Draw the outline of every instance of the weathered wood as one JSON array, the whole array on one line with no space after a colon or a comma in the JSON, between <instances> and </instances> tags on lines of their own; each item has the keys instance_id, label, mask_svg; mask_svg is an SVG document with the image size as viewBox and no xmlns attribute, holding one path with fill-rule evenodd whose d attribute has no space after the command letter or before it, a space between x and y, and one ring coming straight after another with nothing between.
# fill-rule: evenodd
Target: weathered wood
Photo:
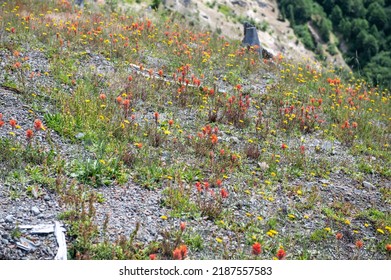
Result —
<instances>
[{"instance_id":1,"label":"weathered wood","mask_svg":"<svg viewBox=\"0 0 391 280\"><path fill-rule=\"evenodd\" d=\"M55 257L55 260L67 260L67 250L66 246L65 235L59 222L57 221L55 221L54 229L54 233L56 237L57 242L59 247L57 253Z\"/></svg>"}]
</instances>

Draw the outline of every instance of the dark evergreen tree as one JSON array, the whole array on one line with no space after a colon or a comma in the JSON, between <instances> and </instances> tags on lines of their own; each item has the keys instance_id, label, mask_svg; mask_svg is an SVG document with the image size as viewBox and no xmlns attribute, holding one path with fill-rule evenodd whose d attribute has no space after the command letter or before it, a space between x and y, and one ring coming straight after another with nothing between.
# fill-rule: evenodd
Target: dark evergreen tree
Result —
<instances>
[{"instance_id":1,"label":"dark evergreen tree","mask_svg":"<svg viewBox=\"0 0 391 280\"><path fill-rule=\"evenodd\" d=\"M342 20L343 16L343 14L341 8L337 5L335 6L334 6L331 13L330 18L332 21L334 26L338 26L339 22Z\"/></svg>"},{"instance_id":2,"label":"dark evergreen tree","mask_svg":"<svg viewBox=\"0 0 391 280\"><path fill-rule=\"evenodd\" d=\"M381 5L376 2L374 2L368 6L368 13L367 17L368 21L372 24L374 24L380 29L381 29L387 24L388 20L387 15L385 11Z\"/></svg>"}]
</instances>

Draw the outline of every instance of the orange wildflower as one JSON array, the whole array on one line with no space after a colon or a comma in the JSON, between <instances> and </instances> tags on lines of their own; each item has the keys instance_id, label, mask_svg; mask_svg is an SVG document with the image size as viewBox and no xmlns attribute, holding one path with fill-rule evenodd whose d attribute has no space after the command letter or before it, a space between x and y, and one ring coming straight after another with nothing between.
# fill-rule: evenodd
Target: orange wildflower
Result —
<instances>
[{"instance_id":1,"label":"orange wildflower","mask_svg":"<svg viewBox=\"0 0 391 280\"><path fill-rule=\"evenodd\" d=\"M171 118L168 123L170 127L171 126L172 126L174 122Z\"/></svg>"},{"instance_id":2,"label":"orange wildflower","mask_svg":"<svg viewBox=\"0 0 391 280\"><path fill-rule=\"evenodd\" d=\"M361 240L357 240L355 244L358 249L361 249L363 246L363 241Z\"/></svg>"},{"instance_id":3,"label":"orange wildflower","mask_svg":"<svg viewBox=\"0 0 391 280\"><path fill-rule=\"evenodd\" d=\"M34 122L34 127L36 131L38 131L42 129L43 129L43 125L41 121L42 120L36 119Z\"/></svg>"},{"instance_id":4,"label":"orange wildflower","mask_svg":"<svg viewBox=\"0 0 391 280\"><path fill-rule=\"evenodd\" d=\"M106 100L106 95L102 93L102 94L99 95L99 97L102 101Z\"/></svg>"},{"instance_id":5,"label":"orange wildflower","mask_svg":"<svg viewBox=\"0 0 391 280\"><path fill-rule=\"evenodd\" d=\"M336 234L336 238L337 240L341 240L343 238L343 234L339 232L339 233Z\"/></svg>"},{"instance_id":6,"label":"orange wildflower","mask_svg":"<svg viewBox=\"0 0 391 280\"><path fill-rule=\"evenodd\" d=\"M186 245L182 245L179 247L179 251L180 249L182 259L183 259L187 256L187 252L188 250Z\"/></svg>"},{"instance_id":7,"label":"orange wildflower","mask_svg":"<svg viewBox=\"0 0 391 280\"><path fill-rule=\"evenodd\" d=\"M218 138L216 134L212 134L211 136L211 140L212 144L216 144L218 142Z\"/></svg>"}]
</instances>

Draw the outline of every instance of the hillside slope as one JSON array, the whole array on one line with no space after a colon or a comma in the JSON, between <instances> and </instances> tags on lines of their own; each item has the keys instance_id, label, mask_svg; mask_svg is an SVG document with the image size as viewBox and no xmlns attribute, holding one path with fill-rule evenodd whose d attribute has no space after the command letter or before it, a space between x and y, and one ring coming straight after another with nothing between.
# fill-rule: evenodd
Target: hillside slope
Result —
<instances>
[{"instance_id":1,"label":"hillside slope","mask_svg":"<svg viewBox=\"0 0 391 280\"><path fill-rule=\"evenodd\" d=\"M169 9L174 10L186 16L186 20L194 22L202 27L207 27L233 39L241 40L243 37L243 29L242 22L246 20L252 22L257 25L260 41L264 47L274 54L280 53L292 60L296 61L303 57L312 60L316 60L316 55L311 51L306 49L294 33L290 25L288 20L282 21L278 6L276 0L267 0L263 1L257 0L245 0L235 1L217 0L213 1L201 0L180 1L174 0L166 0L164 6ZM338 50L334 56L324 51L326 57L326 63L331 63L336 67L341 67L349 69L342 56ZM313 33L315 41L318 37L315 29ZM327 46L323 44L323 49L326 50ZM319 38L317 42L322 43Z\"/></svg>"},{"instance_id":2,"label":"hillside slope","mask_svg":"<svg viewBox=\"0 0 391 280\"><path fill-rule=\"evenodd\" d=\"M6 24L0 28L0 253L0 259L54 259L57 247L53 234L33 234L30 227L59 220L65 225L69 259L389 259L391 247L391 220L390 93L333 67L325 67L302 56L298 63L279 54L270 59L259 59L259 53L241 46L241 42L195 24L179 14L122 4L113 11L109 4L85 5L83 10L65 0L20 0L1 5L0 20Z\"/></svg>"}]
</instances>

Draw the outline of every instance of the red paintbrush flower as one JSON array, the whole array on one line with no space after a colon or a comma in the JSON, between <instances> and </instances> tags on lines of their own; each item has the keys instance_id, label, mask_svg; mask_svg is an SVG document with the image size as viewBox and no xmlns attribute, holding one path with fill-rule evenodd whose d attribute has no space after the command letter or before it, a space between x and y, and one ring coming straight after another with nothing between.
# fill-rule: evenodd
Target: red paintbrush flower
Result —
<instances>
[{"instance_id":1,"label":"red paintbrush flower","mask_svg":"<svg viewBox=\"0 0 391 280\"><path fill-rule=\"evenodd\" d=\"M34 135L32 130L30 129L29 128L26 132L26 136L27 140L30 140L33 136Z\"/></svg>"},{"instance_id":2,"label":"red paintbrush flower","mask_svg":"<svg viewBox=\"0 0 391 280\"><path fill-rule=\"evenodd\" d=\"M262 250L261 245L259 242L255 242L252 246L252 254L257 255L259 255L260 254Z\"/></svg>"},{"instance_id":3,"label":"red paintbrush flower","mask_svg":"<svg viewBox=\"0 0 391 280\"><path fill-rule=\"evenodd\" d=\"M182 258L182 254L180 249L178 248L176 248L173 252L173 259L176 260L181 260Z\"/></svg>"},{"instance_id":4,"label":"red paintbrush flower","mask_svg":"<svg viewBox=\"0 0 391 280\"><path fill-rule=\"evenodd\" d=\"M361 240L357 240L355 244L358 249L361 249L363 246L363 241Z\"/></svg>"},{"instance_id":5,"label":"red paintbrush flower","mask_svg":"<svg viewBox=\"0 0 391 280\"><path fill-rule=\"evenodd\" d=\"M186 227L186 223L184 222L180 222L180 230L183 232L184 231Z\"/></svg>"},{"instance_id":6,"label":"red paintbrush flower","mask_svg":"<svg viewBox=\"0 0 391 280\"><path fill-rule=\"evenodd\" d=\"M287 253L283 250L285 249L279 249L277 253L277 257L279 260L283 260L285 258L286 254Z\"/></svg>"},{"instance_id":7,"label":"red paintbrush flower","mask_svg":"<svg viewBox=\"0 0 391 280\"><path fill-rule=\"evenodd\" d=\"M179 251L180 249L182 259L185 259L186 255L187 257L187 252L188 250L186 245L182 245L179 247Z\"/></svg>"},{"instance_id":8,"label":"red paintbrush flower","mask_svg":"<svg viewBox=\"0 0 391 280\"><path fill-rule=\"evenodd\" d=\"M226 198L230 195L229 194L227 190L223 188L224 189L221 189L220 193L222 198Z\"/></svg>"},{"instance_id":9,"label":"red paintbrush flower","mask_svg":"<svg viewBox=\"0 0 391 280\"><path fill-rule=\"evenodd\" d=\"M99 95L99 97L102 101L106 100L106 95L102 93Z\"/></svg>"},{"instance_id":10,"label":"red paintbrush flower","mask_svg":"<svg viewBox=\"0 0 391 280\"><path fill-rule=\"evenodd\" d=\"M14 119L12 119L9 121L9 125L10 124L12 128L15 128L17 123L18 122Z\"/></svg>"},{"instance_id":11,"label":"red paintbrush flower","mask_svg":"<svg viewBox=\"0 0 391 280\"><path fill-rule=\"evenodd\" d=\"M343 238L343 234L341 233L337 233L336 235L336 239L339 240L341 240Z\"/></svg>"}]
</instances>

